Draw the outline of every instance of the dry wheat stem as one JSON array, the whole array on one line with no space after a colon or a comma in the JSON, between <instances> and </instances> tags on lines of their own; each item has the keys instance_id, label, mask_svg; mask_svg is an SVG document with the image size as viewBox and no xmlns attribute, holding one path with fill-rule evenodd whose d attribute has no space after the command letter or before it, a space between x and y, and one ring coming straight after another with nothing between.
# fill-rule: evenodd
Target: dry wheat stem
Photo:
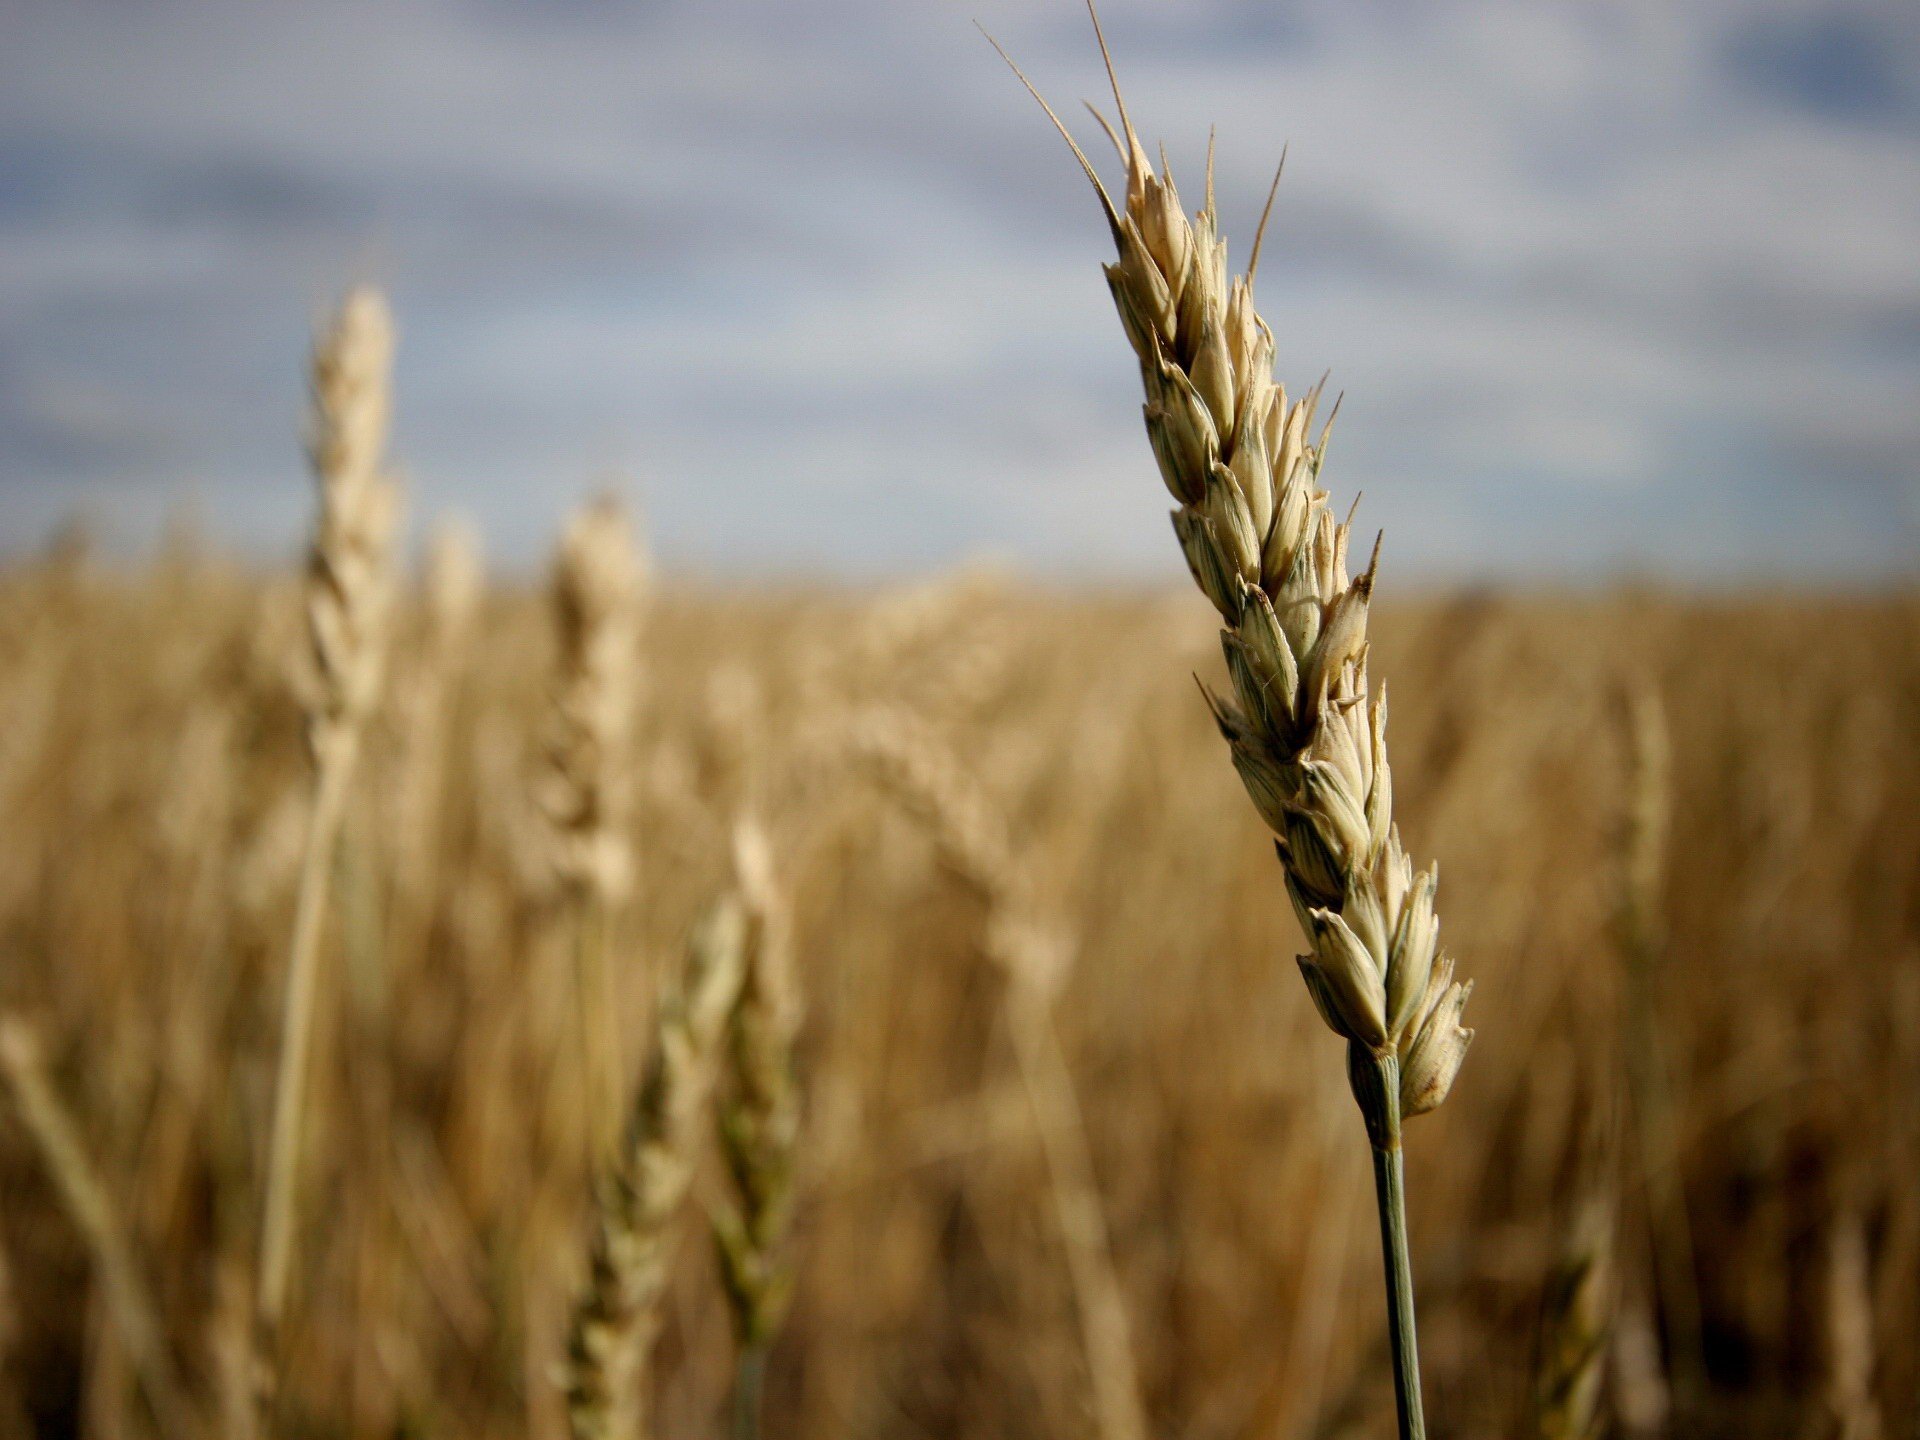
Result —
<instances>
[{"instance_id":1,"label":"dry wheat stem","mask_svg":"<svg viewBox=\"0 0 1920 1440\"><path fill-rule=\"evenodd\" d=\"M657 1322L657 1306L668 1276L677 1219L691 1182L704 1135L718 1052L745 973L750 919L737 897L728 895L700 919L689 941L684 974L677 988L662 1001L653 1055L628 1117L626 1137L614 1164L602 1174L587 1284L574 1309L568 1341L566 1384L569 1423L576 1440L634 1440L643 1433L642 1374Z\"/></svg>"},{"instance_id":2,"label":"dry wheat stem","mask_svg":"<svg viewBox=\"0 0 1920 1440\"><path fill-rule=\"evenodd\" d=\"M1866 1236L1857 1210L1844 1209L1827 1236L1826 1317L1827 1404L1835 1440L1881 1440L1887 1431L1873 1385L1876 1362L1872 1274Z\"/></svg>"},{"instance_id":3,"label":"dry wheat stem","mask_svg":"<svg viewBox=\"0 0 1920 1440\"><path fill-rule=\"evenodd\" d=\"M1036 1122L1092 1384L1099 1432L1107 1440L1143 1440L1148 1433L1125 1296L1118 1274L1079 1099L1053 1017L1053 1004L1069 964L1068 945L1057 929L1040 919L1025 873L1016 863L1003 819L955 756L923 726L901 711L872 710L851 719L842 741L906 810L927 827L947 865L980 895L987 906L986 952L1006 978L1009 1027L1021 1080Z\"/></svg>"},{"instance_id":4,"label":"dry wheat stem","mask_svg":"<svg viewBox=\"0 0 1920 1440\"><path fill-rule=\"evenodd\" d=\"M749 1440L759 1434L761 1392L768 1352L787 1303L792 1277L783 1252L791 1217L795 1161L800 1122L800 1095L794 1071L794 1051L801 1013L787 914L776 880L767 838L756 823L745 819L735 826L733 850L739 889L749 922L745 968L730 1024L725 1056L728 1083L716 1115L720 1150L732 1183L733 1199L716 1202L711 1213L716 1249L740 1347L736 1374L734 1422L735 1440Z\"/></svg>"},{"instance_id":5,"label":"dry wheat stem","mask_svg":"<svg viewBox=\"0 0 1920 1440\"><path fill-rule=\"evenodd\" d=\"M37 1146L75 1226L87 1246L104 1287L108 1308L161 1435L170 1436L190 1434L194 1417L167 1347L154 1305L119 1216L79 1134L77 1125L46 1073L37 1036L24 1020L14 1016L0 1016L0 1073L12 1091L21 1119Z\"/></svg>"},{"instance_id":6,"label":"dry wheat stem","mask_svg":"<svg viewBox=\"0 0 1920 1440\"><path fill-rule=\"evenodd\" d=\"M288 970L264 1196L256 1304L261 1339L262 1385L270 1387L291 1262L301 1139L323 929L333 854L363 732L378 699L389 643L392 590L392 543L399 512L399 490L383 466L389 418L393 332L386 304L376 291L353 291L314 347L309 454L321 498L307 579L307 611L312 673L306 690L309 735L318 775L303 857Z\"/></svg>"},{"instance_id":7,"label":"dry wheat stem","mask_svg":"<svg viewBox=\"0 0 1920 1440\"><path fill-rule=\"evenodd\" d=\"M1619 837L1620 876L1615 921L1616 944L1624 972L1624 1039L1622 1065L1634 1130L1654 1289L1662 1313L1668 1371L1683 1395L1700 1387L1704 1374L1701 1309L1691 1225L1682 1180L1682 1155L1660 995L1667 950L1663 900L1672 815L1672 762L1670 733L1661 696L1648 677L1626 684L1622 696L1627 772L1625 803Z\"/></svg>"},{"instance_id":8,"label":"dry wheat stem","mask_svg":"<svg viewBox=\"0 0 1920 1440\"><path fill-rule=\"evenodd\" d=\"M1293 403L1273 377L1273 333L1254 307L1253 288L1265 216L1245 274L1230 279L1208 171L1205 204L1188 219L1168 168L1155 172L1114 84L1121 132L1109 132L1126 166L1125 192L1117 205L1078 145L1054 117L1099 197L1119 254L1105 275L1143 378L1146 431L1163 479L1176 502L1173 525L1193 578L1219 613L1232 696L1206 695L1249 797L1275 834L1288 890L1311 948L1298 962L1322 1018L1349 1046L1349 1073L1374 1146L1403 1435L1423 1434L1405 1243L1399 1125L1444 1101L1472 1037L1459 1020L1471 986L1454 982L1452 961L1437 948L1436 871L1414 872L1393 820L1384 692L1369 699L1367 625L1380 548L1357 578L1348 573L1350 524L1336 522L1319 482L1331 423L1313 435L1318 386Z\"/></svg>"},{"instance_id":9,"label":"dry wheat stem","mask_svg":"<svg viewBox=\"0 0 1920 1440\"><path fill-rule=\"evenodd\" d=\"M1614 1220L1611 1204L1592 1196L1573 1219L1558 1269L1550 1279L1542 1317L1535 1414L1538 1440L1595 1440L1604 1432L1604 1391L1613 1313L1612 1275Z\"/></svg>"}]
</instances>

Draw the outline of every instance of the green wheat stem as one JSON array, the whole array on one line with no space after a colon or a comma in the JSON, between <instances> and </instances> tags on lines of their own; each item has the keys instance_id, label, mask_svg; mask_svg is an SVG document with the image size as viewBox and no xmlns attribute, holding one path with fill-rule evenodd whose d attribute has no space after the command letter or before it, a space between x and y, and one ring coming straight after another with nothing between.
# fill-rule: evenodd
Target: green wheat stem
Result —
<instances>
[{"instance_id":1,"label":"green wheat stem","mask_svg":"<svg viewBox=\"0 0 1920 1440\"><path fill-rule=\"evenodd\" d=\"M1370 1138L1379 1218L1397 1413L1399 1440L1425 1440L1414 1296L1407 1225L1401 1128L1399 1060L1395 1057L1355 1056L1355 1068L1374 1082L1357 1087Z\"/></svg>"}]
</instances>

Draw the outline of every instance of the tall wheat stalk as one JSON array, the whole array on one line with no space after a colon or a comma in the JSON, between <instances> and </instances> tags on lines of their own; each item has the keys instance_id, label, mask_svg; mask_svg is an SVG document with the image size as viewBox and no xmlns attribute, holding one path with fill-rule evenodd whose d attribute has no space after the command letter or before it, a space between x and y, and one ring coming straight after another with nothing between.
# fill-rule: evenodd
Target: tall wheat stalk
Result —
<instances>
[{"instance_id":1,"label":"tall wheat stalk","mask_svg":"<svg viewBox=\"0 0 1920 1440\"><path fill-rule=\"evenodd\" d=\"M1358 578L1348 576L1349 524L1335 522L1319 483L1328 432L1311 435L1318 389L1292 403L1272 377L1274 341L1252 298L1265 215L1245 275L1229 279L1208 170L1205 205L1188 220L1168 169L1155 173L1114 81L1126 190L1117 205L1077 143L1029 83L1093 183L1120 258L1105 270L1123 326L1141 367L1148 438L1176 507L1173 525L1194 580L1219 613L1233 697L1206 696L1250 799L1273 831L1289 894L1311 947L1298 963L1323 1020L1348 1043L1348 1073L1372 1145L1401 1436L1424 1436L1401 1149L1402 1121L1437 1107L1448 1093L1473 1034L1458 1023L1471 987L1453 982L1453 962L1438 951L1434 869L1415 874L1392 819L1385 694L1369 700L1367 625L1379 551Z\"/></svg>"},{"instance_id":2,"label":"tall wheat stalk","mask_svg":"<svg viewBox=\"0 0 1920 1440\"><path fill-rule=\"evenodd\" d=\"M1626 803L1619 834L1620 873L1615 918L1615 945L1625 974L1622 1061L1654 1291L1663 1323L1666 1367L1683 1399L1695 1398L1703 1379L1702 1322L1695 1253L1685 1191L1672 1070L1662 1013L1662 992L1669 951L1664 899L1672 817L1672 746L1665 709L1657 689L1645 678L1625 686L1621 696L1627 767Z\"/></svg>"},{"instance_id":3,"label":"tall wheat stalk","mask_svg":"<svg viewBox=\"0 0 1920 1440\"><path fill-rule=\"evenodd\" d=\"M1858 1210L1842 1207L1827 1236L1825 1315L1826 1404L1834 1440L1883 1440L1887 1430L1875 1393L1876 1347L1871 1258Z\"/></svg>"},{"instance_id":4,"label":"tall wheat stalk","mask_svg":"<svg viewBox=\"0 0 1920 1440\"><path fill-rule=\"evenodd\" d=\"M315 768L315 788L301 866L285 996L264 1196L256 1300L264 1406L269 1402L292 1256L301 1143L325 915L340 825L366 726L380 695L389 643L392 589L392 542L401 507L398 486L385 469L394 335L387 304L377 292L363 288L352 292L315 344L311 365L312 406L307 446L321 501L308 565L306 603L312 672L306 700L309 741Z\"/></svg>"}]
</instances>

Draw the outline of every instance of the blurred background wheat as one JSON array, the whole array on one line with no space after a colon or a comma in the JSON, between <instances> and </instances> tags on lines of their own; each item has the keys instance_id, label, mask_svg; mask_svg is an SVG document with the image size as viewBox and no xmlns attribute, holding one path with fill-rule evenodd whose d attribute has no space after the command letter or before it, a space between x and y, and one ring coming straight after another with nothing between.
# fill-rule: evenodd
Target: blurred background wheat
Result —
<instances>
[{"instance_id":1,"label":"blurred background wheat","mask_svg":"<svg viewBox=\"0 0 1920 1440\"><path fill-rule=\"evenodd\" d=\"M754 790L791 896L807 1113L796 1178L793 1301L767 1377L777 1435L1061 1436L1088 1433L1089 1378L1040 1135L1022 1092L989 913L924 825L846 756L845 731L878 706L960 758L1006 828L1034 909L1072 945L1052 1017L1072 1075L1154 1434L1376 1435L1390 1421L1365 1170L1336 1053L1284 960L1301 944L1266 847L1185 673L1218 665L1197 598L1057 595L974 571L878 594L741 595L668 585L648 598L631 826L637 881L611 921L618 1031L637 1043L693 916L727 880L729 822ZM1474 959L1483 1038L1472 1074L1411 1153L1431 1399L1443 1434L1530 1434L1550 1303L1579 1212L1611 1204L1608 1405L1630 1434L1870 1436L1916 1403L1920 1037L1920 605L1911 598L1683 600L1651 594L1480 596L1381 607L1375 667L1394 678L1403 824L1448 865L1450 944ZM300 589L180 543L137 568L102 566L76 544L10 570L0 591L0 783L9 827L0 863L5 1008L34 1027L42 1080L69 1115L125 1242L102 1257L34 1134L29 1093L0 1118L4 1316L0 1423L15 1433L144 1434L134 1370L156 1359L118 1318L114 1265L134 1267L171 1385L211 1427L243 1391L256 1204L284 963L312 782L288 668L300 645ZM417 596L399 610L392 670L401 691L428 685L432 706L383 707L344 823L309 1116L307 1200L284 1345L288 1434L561 1434L567 1309L585 1271L591 1136L571 944L537 795L555 640L542 596L497 585L468 636L450 644ZM706 1433L728 1382L728 1322L706 1246L686 1245L664 1310L653 1381L659 1434ZM1659 1047L1660 1121L1636 1115L1621 1043L1638 1033ZM1633 869L1630 840L1671 816L1665 862ZM1639 730L1657 706L1671 753L1651 781Z\"/></svg>"}]
</instances>

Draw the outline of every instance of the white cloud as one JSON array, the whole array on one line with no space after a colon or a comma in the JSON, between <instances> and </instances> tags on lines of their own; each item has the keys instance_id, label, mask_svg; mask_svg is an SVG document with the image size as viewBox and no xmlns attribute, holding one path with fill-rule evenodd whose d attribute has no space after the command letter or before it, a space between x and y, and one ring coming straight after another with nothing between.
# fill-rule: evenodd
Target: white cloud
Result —
<instances>
[{"instance_id":1,"label":"white cloud","mask_svg":"<svg viewBox=\"0 0 1920 1440\"><path fill-rule=\"evenodd\" d=\"M84 490L146 527L187 473L249 539L283 544L306 510L294 441L301 326L322 295L360 269L393 283L403 316L401 444L425 500L478 510L509 554L537 552L564 500L610 463L641 472L664 549L712 567L814 566L869 574L991 548L1045 568L1176 569L1124 355L1096 268L1105 236L1067 158L956 5L710 3L547 7L358 0L136 8L80 0L11 18L0 84L0 524L20 536ZM1920 25L1911 6L1702 0L1690 5L1440 0L1405 6L1110 0L1104 6L1135 116L1168 146L1191 191L1209 122L1221 127L1219 191L1240 255L1279 143L1293 148L1262 287L1291 381L1330 367L1352 393L1336 460L1340 488L1364 487L1409 567L1437 575L1638 565L1885 570L1911 555L1920 431ZM995 0L977 11L1063 106L1103 91L1098 59L1075 6ZM125 444L171 414L171 447Z\"/></svg>"}]
</instances>

